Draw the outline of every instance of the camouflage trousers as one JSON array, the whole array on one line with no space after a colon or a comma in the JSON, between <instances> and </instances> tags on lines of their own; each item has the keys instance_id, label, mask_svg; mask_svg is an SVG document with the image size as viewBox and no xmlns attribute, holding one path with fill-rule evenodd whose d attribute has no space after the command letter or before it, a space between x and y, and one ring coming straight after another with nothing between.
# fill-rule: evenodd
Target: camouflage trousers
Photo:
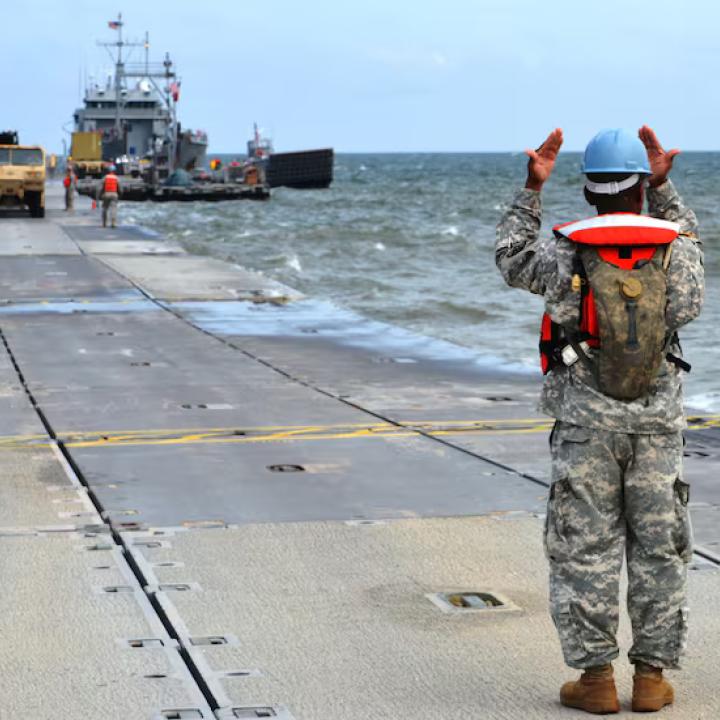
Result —
<instances>
[{"instance_id":1,"label":"camouflage trousers","mask_svg":"<svg viewBox=\"0 0 720 720\"><path fill-rule=\"evenodd\" d=\"M109 220L112 227L116 227L117 217L118 194L108 192L103 194L102 199L102 221L103 227L107 226Z\"/></svg>"},{"instance_id":2,"label":"camouflage trousers","mask_svg":"<svg viewBox=\"0 0 720 720\"><path fill-rule=\"evenodd\" d=\"M627 560L629 585L627 601L634 642L629 652L629 660L664 668L677 668L685 645L687 624L686 590L687 566L692 554L692 535L687 505L689 489L681 478L683 440L681 433L634 435L584 428L558 421L551 437L552 476L545 530L545 548L550 566L550 610L559 635L566 664L576 669L608 663L619 655L616 639L619 615L619 582L624 556Z\"/></svg>"}]
</instances>

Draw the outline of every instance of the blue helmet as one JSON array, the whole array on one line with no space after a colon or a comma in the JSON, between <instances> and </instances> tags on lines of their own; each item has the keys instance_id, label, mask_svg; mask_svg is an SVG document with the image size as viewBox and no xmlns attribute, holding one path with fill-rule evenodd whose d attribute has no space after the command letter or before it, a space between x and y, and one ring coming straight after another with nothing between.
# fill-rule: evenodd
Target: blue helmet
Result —
<instances>
[{"instance_id":1,"label":"blue helmet","mask_svg":"<svg viewBox=\"0 0 720 720\"><path fill-rule=\"evenodd\" d=\"M581 171L586 174L593 173L634 173L651 175L647 153L644 145L637 135L623 129L607 129L599 132L588 144L585 150Z\"/></svg>"}]
</instances>

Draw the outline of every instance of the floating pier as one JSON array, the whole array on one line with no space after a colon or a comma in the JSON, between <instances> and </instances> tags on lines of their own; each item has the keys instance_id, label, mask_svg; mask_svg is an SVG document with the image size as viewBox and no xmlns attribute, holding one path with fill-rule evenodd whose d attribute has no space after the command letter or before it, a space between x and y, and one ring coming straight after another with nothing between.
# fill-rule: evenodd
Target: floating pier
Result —
<instances>
[{"instance_id":1,"label":"floating pier","mask_svg":"<svg viewBox=\"0 0 720 720\"><path fill-rule=\"evenodd\" d=\"M270 189L263 185L257 185L251 186L238 183L195 183L189 186L171 186L159 184L155 185L139 180L122 177L120 181L120 199L124 201L151 201L160 202L177 201L181 202L200 201L208 201L212 202L244 199L249 200L266 200L270 198ZM96 197L98 186L102 181L88 179L78 181L77 187L79 194L89 197Z\"/></svg>"},{"instance_id":2,"label":"floating pier","mask_svg":"<svg viewBox=\"0 0 720 720\"><path fill-rule=\"evenodd\" d=\"M546 566L540 541L549 476L547 442L550 422L533 411L540 380L502 372L473 352L357 316L226 262L186 254L181 247L132 226L104 230L84 199L74 215L60 210L62 188L50 184L46 219L0 215L0 475L0 565L3 630L0 648L0 718L11 720L276 718L280 720L455 720L459 717L497 720L586 718L557 704L559 684L574 674L564 667L547 606ZM698 548L690 574L691 626L686 671L676 674L677 705L665 713L679 719L720 718L720 699L714 689L720 652L717 600L720 590L719 417L693 416L686 451ZM618 683L626 710L631 685L629 665L618 662ZM620 639L629 647L628 618L623 614Z\"/></svg>"}]
</instances>

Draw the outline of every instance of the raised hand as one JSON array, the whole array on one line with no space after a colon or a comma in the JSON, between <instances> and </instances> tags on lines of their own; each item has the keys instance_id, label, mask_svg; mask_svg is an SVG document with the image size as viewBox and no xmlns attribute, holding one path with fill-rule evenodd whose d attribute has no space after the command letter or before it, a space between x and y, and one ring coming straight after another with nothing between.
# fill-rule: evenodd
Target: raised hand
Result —
<instances>
[{"instance_id":1,"label":"raised hand","mask_svg":"<svg viewBox=\"0 0 720 720\"><path fill-rule=\"evenodd\" d=\"M640 129L638 134L646 149L652 174L649 180L650 187L656 187L664 183L673 165L674 158L680 153L680 149L673 149L665 151L661 145L654 131L645 124Z\"/></svg>"},{"instance_id":2,"label":"raised hand","mask_svg":"<svg viewBox=\"0 0 720 720\"><path fill-rule=\"evenodd\" d=\"M528 149L524 152L529 156L528 167L528 174L525 187L532 190L540 191L544 183L551 175L558 154L563 141L563 134L561 128L555 128L548 136L541 146L535 150Z\"/></svg>"}]
</instances>

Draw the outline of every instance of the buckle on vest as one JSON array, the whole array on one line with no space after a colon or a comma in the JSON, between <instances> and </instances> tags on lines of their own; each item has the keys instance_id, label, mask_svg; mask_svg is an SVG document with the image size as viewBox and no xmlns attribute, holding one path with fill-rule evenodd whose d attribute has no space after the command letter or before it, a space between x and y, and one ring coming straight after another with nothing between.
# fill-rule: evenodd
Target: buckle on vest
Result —
<instances>
[{"instance_id":1,"label":"buckle on vest","mask_svg":"<svg viewBox=\"0 0 720 720\"><path fill-rule=\"evenodd\" d=\"M579 360L579 358L574 348L570 345L567 345L562 349L561 354L562 360L565 365L569 367ZM587 354L590 347L587 341L583 341L579 343L580 348Z\"/></svg>"}]
</instances>

